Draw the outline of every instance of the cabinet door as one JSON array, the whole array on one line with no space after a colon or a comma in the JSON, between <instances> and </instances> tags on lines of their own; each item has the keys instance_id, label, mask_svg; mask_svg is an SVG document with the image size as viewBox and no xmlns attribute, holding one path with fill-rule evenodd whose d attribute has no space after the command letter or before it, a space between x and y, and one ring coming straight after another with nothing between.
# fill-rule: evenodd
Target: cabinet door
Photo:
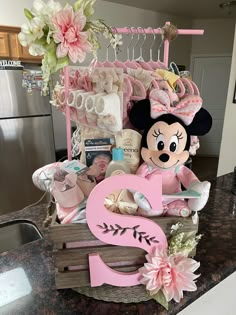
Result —
<instances>
[{"instance_id":1,"label":"cabinet door","mask_svg":"<svg viewBox=\"0 0 236 315\"><path fill-rule=\"evenodd\" d=\"M10 53L8 37L8 34L3 32L0 32L0 57L9 57Z\"/></svg>"},{"instance_id":2,"label":"cabinet door","mask_svg":"<svg viewBox=\"0 0 236 315\"><path fill-rule=\"evenodd\" d=\"M11 58L15 59L19 59L20 57L20 44L18 40L17 34L13 33L9 33L8 36L9 34L10 51L10 54Z\"/></svg>"},{"instance_id":3,"label":"cabinet door","mask_svg":"<svg viewBox=\"0 0 236 315\"><path fill-rule=\"evenodd\" d=\"M19 56L19 57L22 61L31 62L37 62L41 63L42 59L42 57L38 56L34 56L30 55L29 51L28 50L29 48L27 47L23 47L20 43L17 37L18 46Z\"/></svg>"}]
</instances>

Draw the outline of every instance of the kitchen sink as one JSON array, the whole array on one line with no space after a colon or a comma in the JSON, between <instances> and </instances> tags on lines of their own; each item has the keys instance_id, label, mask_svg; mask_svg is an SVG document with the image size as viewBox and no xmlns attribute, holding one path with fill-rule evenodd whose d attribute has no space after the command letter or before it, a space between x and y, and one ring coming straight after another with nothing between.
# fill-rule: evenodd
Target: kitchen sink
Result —
<instances>
[{"instance_id":1,"label":"kitchen sink","mask_svg":"<svg viewBox=\"0 0 236 315\"><path fill-rule=\"evenodd\" d=\"M0 253L3 252L18 248L23 245L32 242L36 240L42 239L43 236L35 224L29 221L25 220L13 220L15 221L11 221L0 224Z\"/></svg>"}]
</instances>

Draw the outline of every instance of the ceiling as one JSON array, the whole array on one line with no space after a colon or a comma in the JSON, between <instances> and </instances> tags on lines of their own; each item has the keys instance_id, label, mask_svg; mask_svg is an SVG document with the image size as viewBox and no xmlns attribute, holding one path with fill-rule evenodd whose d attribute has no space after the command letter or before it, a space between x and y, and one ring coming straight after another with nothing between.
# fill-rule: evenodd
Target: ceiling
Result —
<instances>
[{"instance_id":1,"label":"ceiling","mask_svg":"<svg viewBox=\"0 0 236 315\"><path fill-rule=\"evenodd\" d=\"M223 2L227 2L228 0L182 0L105 0L105 1L122 4L135 7L164 13L181 16L199 19L206 18L219 18L236 17L236 5L231 7L231 15L227 8L223 9L219 8L219 4Z\"/></svg>"}]
</instances>

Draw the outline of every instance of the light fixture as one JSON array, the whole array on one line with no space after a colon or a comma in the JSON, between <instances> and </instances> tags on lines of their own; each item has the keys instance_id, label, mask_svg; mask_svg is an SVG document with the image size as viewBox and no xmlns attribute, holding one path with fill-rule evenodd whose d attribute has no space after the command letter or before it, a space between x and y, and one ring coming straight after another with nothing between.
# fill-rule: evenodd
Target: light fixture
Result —
<instances>
[{"instance_id":1,"label":"light fixture","mask_svg":"<svg viewBox=\"0 0 236 315\"><path fill-rule=\"evenodd\" d=\"M236 1L228 1L226 2L220 3L219 6L220 8L226 11L227 11L227 12L230 16L232 13L232 8L235 7L236 9Z\"/></svg>"}]
</instances>

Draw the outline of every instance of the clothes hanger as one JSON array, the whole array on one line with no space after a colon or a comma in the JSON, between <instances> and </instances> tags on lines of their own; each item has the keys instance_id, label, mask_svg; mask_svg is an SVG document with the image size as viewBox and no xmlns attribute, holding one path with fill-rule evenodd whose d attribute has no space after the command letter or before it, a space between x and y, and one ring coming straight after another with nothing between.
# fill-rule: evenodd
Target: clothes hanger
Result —
<instances>
[{"instance_id":1,"label":"clothes hanger","mask_svg":"<svg viewBox=\"0 0 236 315\"><path fill-rule=\"evenodd\" d=\"M148 63L152 69L153 70L155 70L159 68L159 63L154 61L153 58L153 47L155 43L156 39L156 35L152 27L147 28L150 29L152 31L153 37L153 41L150 48L150 59Z\"/></svg>"},{"instance_id":2,"label":"clothes hanger","mask_svg":"<svg viewBox=\"0 0 236 315\"><path fill-rule=\"evenodd\" d=\"M159 28L159 29L161 32L161 42L158 48L158 58L157 62L158 64L158 68L161 69L168 70L168 67L163 63L165 62L161 62L160 59L160 55L161 49L165 39L164 37L164 33L163 28Z\"/></svg>"},{"instance_id":3,"label":"clothes hanger","mask_svg":"<svg viewBox=\"0 0 236 315\"><path fill-rule=\"evenodd\" d=\"M109 48L111 45L111 44L110 42L106 48L106 57L105 61L101 63L101 66L104 67L109 67L113 68L116 66L111 62L109 60Z\"/></svg>"},{"instance_id":4,"label":"clothes hanger","mask_svg":"<svg viewBox=\"0 0 236 315\"><path fill-rule=\"evenodd\" d=\"M153 71L152 67L149 64L149 63L144 60L143 55L143 47L146 41L146 37L147 37L145 32L144 29L145 28L139 27L138 26L137 30L141 29L142 30L143 40L142 44L140 46L140 55L136 60L141 67L145 70L149 71Z\"/></svg>"},{"instance_id":5,"label":"clothes hanger","mask_svg":"<svg viewBox=\"0 0 236 315\"><path fill-rule=\"evenodd\" d=\"M131 40L128 46L127 47L127 61L124 62L126 63L124 63L127 68L135 69L139 68L139 67L135 61L133 60L134 58L134 48L133 51L133 58L131 61L130 56L130 51L129 49L134 38L135 38L135 34L132 31L132 27L130 28L127 27L128 31L129 29L131 33ZM135 47L137 43L136 43L134 47Z\"/></svg>"},{"instance_id":6,"label":"clothes hanger","mask_svg":"<svg viewBox=\"0 0 236 315\"><path fill-rule=\"evenodd\" d=\"M127 70L127 66L122 62L118 60L117 55L116 47L112 48L114 49L114 54L115 58L114 62L113 62L116 67L119 68L123 69L125 73ZM115 26L114 28L116 32L117 35L118 33L117 29Z\"/></svg>"},{"instance_id":7,"label":"clothes hanger","mask_svg":"<svg viewBox=\"0 0 236 315\"><path fill-rule=\"evenodd\" d=\"M191 85L191 81L186 78L182 78L184 77L180 78L180 79L184 85L185 89L185 96L190 95L194 95L194 88L192 84Z\"/></svg>"}]
</instances>

